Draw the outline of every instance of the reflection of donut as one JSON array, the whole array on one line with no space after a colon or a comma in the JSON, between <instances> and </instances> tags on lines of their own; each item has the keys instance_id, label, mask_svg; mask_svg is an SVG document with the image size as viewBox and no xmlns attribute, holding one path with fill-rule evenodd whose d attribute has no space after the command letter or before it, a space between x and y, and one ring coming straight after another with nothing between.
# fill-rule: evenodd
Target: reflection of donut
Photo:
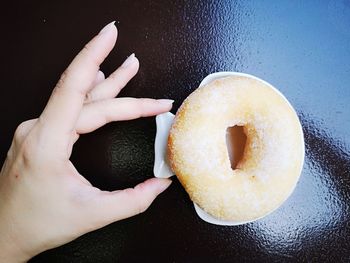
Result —
<instances>
[{"instance_id":1,"label":"reflection of donut","mask_svg":"<svg viewBox=\"0 0 350 263\"><path fill-rule=\"evenodd\" d=\"M177 113L168 138L168 156L171 167L193 201L206 212L218 219L237 221L251 221L267 214L281 205L292 192L300 176L304 155L304 148L303 135L300 123L296 114L292 107L282 94L266 82L246 74L242 75L217 79L199 88L184 101ZM246 139L243 155L237 165L232 169L226 142L226 128L236 126L242 126Z\"/></svg>"}]
</instances>

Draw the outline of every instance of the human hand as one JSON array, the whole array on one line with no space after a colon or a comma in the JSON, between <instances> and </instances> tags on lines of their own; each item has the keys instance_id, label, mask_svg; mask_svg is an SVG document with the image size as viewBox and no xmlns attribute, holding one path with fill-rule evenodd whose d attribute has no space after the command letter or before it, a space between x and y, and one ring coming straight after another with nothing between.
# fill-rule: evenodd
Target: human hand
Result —
<instances>
[{"instance_id":1,"label":"human hand","mask_svg":"<svg viewBox=\"0 0 350 263\"><path fill-rule=\"evenodd\" d=\"M75 58L60 78L41 116L37 119L26 121L18 127L0 175L0 262L22 262L45 250L59 246L72 240L83 234L111 223L144 212L156 197L170 185L171 181L167 179L152 178L132 188L114 192L102 191L92 186L75 168L69 160L73 145L81 134L90 132L111 121L126 120L159 114L171 110L172 100L137 99L133 98L114 98L118 93L137 72L139 65L137 58L132 55L113 73L106 80L99 69L100 65L115 45L117 33L114 23L109 23L98 35L93 38Z\"/></svg>"}]
</instances>

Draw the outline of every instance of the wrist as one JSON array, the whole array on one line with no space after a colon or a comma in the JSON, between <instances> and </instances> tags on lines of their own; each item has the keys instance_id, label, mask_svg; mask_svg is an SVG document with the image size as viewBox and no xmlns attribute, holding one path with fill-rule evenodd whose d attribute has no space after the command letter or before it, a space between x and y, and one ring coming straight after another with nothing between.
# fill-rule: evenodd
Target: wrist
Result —
<instances>
[{"instance_id":1,"label":"wrist","mask_svg":"<svg viewBox=\"0 0 350 263\"><path fill-rule=\"evenodd\" d=\"M17 249L15 244L8 240L4 240L3 236L1 239L0 237L0 252L1 250L0 259L0 263L18 263L27 262L30 258L31 257L25 256L18 248Z\"/></svg>"},{"instance_id":2,"label":"wrist","mask_svg":"<svg viewBox=\"0 0 350 263\"><path fill-rule=\"evenodd\" d=\"M18 242L11 234L11 226L6 227L6 229L3 229L4 224L0 223L1 227L0 228L0 252L1 250L0 257L0 263L14 263L27 262L31 257L25 253Z\"/></svg>"}]
</instances>

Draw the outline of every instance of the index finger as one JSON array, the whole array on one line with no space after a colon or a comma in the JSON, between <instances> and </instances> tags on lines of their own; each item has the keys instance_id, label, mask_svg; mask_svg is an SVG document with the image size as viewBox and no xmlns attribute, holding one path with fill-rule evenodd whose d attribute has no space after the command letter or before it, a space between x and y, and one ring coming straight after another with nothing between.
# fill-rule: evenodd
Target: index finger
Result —
<instances>
[{"instance_id":1,"label":"index finger","mask_svg":"<svg viewBox=\"0 0 350 263\"><path fill-rule=\"evenodd\" d=\"M62 75L53 92L50 97L49 101L40 117L44 126L48 127L58 135L62 135L71 134L74 129L85 99L86 94L94 81L100 65L111 51L115 44L117 36L117 30L113 22L104 27L81 51L74 59Z\"/></svg>"}]
</instances>

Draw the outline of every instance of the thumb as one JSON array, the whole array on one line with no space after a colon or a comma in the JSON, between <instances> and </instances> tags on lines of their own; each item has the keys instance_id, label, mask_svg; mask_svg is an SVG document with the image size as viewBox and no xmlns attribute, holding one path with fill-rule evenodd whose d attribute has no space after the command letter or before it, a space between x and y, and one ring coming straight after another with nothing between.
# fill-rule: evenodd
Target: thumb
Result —
<instances>
[{"instance_id":1,"label":"thumb","mask_svg":"<svg viewBox=\"0 0 350 263\"><path fill-rule=\"evenodd\" d=\"M147 180L144 182L139 184L133 188L124 189L111 192L101 191L97 200L95 215L99 216L101 226L136 215L145 211L151 204L158 195L168 188L172 181L169 179L152 178Z\"/></svg>"}]
</instances>

